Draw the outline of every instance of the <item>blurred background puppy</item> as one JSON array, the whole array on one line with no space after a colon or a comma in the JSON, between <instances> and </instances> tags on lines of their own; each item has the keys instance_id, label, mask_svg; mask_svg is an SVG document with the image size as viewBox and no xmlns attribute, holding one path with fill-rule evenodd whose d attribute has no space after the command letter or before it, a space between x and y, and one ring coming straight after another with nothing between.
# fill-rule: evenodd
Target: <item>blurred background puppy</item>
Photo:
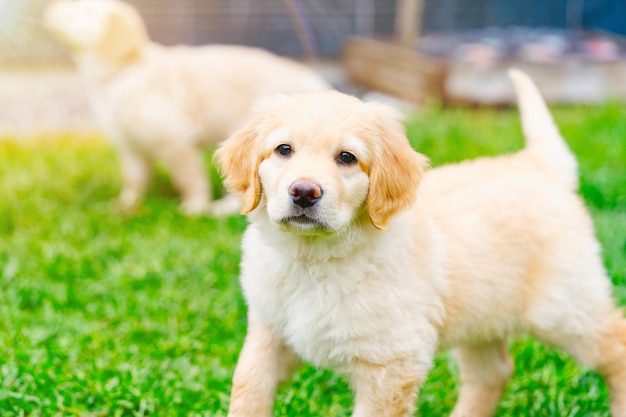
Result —
<instances>
[{"instance_id":1,"label":"blurred background puppy","mask_svg":"<svg viewBox=\"0 0 626 417\"><path fill-rule=\"evenodd\" d=\"M164 166L182 197L181 211L190 215L209 213L220 215L238 211L234 199L225 199L218 203L211 203L212 192L203 161L201 148L213 145L224 139L243 122L254 98L269 94L329 89L330 85L306 66L260 49L238 46L215 45L198 47L167 47L151 42L142 18L134 7L118 0L60 0L52 4L45 12L45 25L59 40L70 48L81 76L87 81L95 116L118 150L123 174L123 187L119 199L123 208L132 209L140 202L150 178L154 163L158 162Z\"/></svg>"}]
</instances>

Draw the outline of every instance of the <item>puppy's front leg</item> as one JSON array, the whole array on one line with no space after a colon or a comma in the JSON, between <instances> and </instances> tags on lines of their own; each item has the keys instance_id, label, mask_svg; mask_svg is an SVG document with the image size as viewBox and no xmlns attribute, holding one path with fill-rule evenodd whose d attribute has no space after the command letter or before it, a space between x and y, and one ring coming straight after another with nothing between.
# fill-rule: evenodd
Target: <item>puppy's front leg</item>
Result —
<instances>
[{"instance_id":1,"label":"puppy's front leg","mask_svg":"<svg viewBox=\"0 0 626 417\"><path fill-rule=\"evenodd\" d=\"M231 399L228 417L271 417L276 390L278 383L289 377L299 362L294 353L289 349L285 347L271 328L257 318L251 313L248 321L248 332L238 362L233 379L233 385L231 395Z\"/></svg>"},{"instance_id":2,"label":"puppy's front leg","mask_svg":"<svg viewBox=\"0 0 626 417\"><path fill-rule=\"evenodd\" d=\"M392 363L383 365L373 364L363 361L356 361L351 371L353 387L356 392L355 405L353 417L412 417L416 407L417 391L420 383L424 380L425 376L415 369L415 362L408 360L399 360Z\"/></svg>"},{"instance_id":3,"label":"puppy's front leg","mask_svg":"<svg viewBox=\"0 0 626 417\"><path fill-rule=\"evenodd\" d=\"M152 173L152 167L151 163L146 156L138 151L133 149L129 146L124 145L120 145L118 149L123 179L123 188L119 197L119 201L123 209L134 209L139 203L144 193Z\"/></svg>"}]
</instances>

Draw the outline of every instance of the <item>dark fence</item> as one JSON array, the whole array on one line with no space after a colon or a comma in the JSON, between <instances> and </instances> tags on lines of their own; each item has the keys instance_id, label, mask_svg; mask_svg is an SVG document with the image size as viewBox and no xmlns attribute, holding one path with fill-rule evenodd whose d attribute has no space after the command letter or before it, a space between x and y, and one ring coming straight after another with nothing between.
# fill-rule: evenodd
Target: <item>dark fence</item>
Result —
<instances>
[{"instance_id":1,"label":"dark fence","mask_svg":"<svg viewBox=\"0 0 626 417\"><path fill-rule=\"evenodd\" d=\"M308 53L319 55L336 55L345 37L356 34L369 36L378 33L391 33L393 25L395 1L371 0L181 0L176 1L130 0L140 9L155 40L165 44L185 43L190 44L220 43L241 44L262 47L284 55L301 55Z\"/></svg>"},{"instance_id":2,"label":"dark fence","mask_svg":"<svg viewBox=\"0 0 626 417\"><path fill-rule=\"evenodd\" d=\"M144 17L154 40L168 45L182 43L194 45L212 43L243 44L262 47L284 55L300 56L306 53L322 56L337 56L346 37L353 35L390 35L393 29L396 0L128 0L136 5ZM424 0L423 29L428 32L439 31L452 31L493 26L538 26L580 29L600 29L626 35L626 0ZM21 61L44 60L60 56L62 50L52 42L41 25L41 14L48 0L0 0L0 61Z\"/></svg>"},{"instance_id":3,"label":"dark fence","mask_svg":"<svg viewBox=\"0 0 626 417\"><path fill-rule=\"evenodd\" d=\"M545 27L578 30L602 30L619 34L626 35L626 1L622 0L425 0L424 21L424 28L428 31L445 31L471 29L493 26L505 27L512 26Z\"/></svg>"}]
</instances>

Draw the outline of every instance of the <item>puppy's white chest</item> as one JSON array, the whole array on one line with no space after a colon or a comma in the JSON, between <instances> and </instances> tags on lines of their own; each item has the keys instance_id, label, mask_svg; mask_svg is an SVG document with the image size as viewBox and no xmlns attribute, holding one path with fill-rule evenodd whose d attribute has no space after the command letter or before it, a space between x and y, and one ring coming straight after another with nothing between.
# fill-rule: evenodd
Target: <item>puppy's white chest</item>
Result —
<instances>
[{"instance_id":1,"label":"puppy's white chest","mask_svg":"<svg viewBox=\"0 0 626 417\"><path fill-rule=\"evenodd\" d=\"M273 271L272 275L256 274L248 280L245 275L242 284L251 308L278 332L287 345L291 347L302 357L318 365L332 366L341 364L349 360L345 351L346 347L353 344L352 338L354 334L363 332L361 323L351 320L352 313L346 302L349 297L349 283L337 282L338 274L331 265L305 265L296 263L285 267L280 271Z\"/></svg>"},{"instance_id":2,"label":"puppy's white chest","mask_svg":"<svg viewBox=\"0 0 626 417\"><path fill-rule=\"evenodd\" d=\"M341 277L329 266L318 265L314 268L303 265L296 265L287 280L299 282L283 287L280 296L283 301L282 333L287 342L302 356L317 364L331 366L347 362L354 353L354 349L358 343L357 338L367 333L369 329L357 317L355 321L355 308L349 306L351 287L357 283L340 282Z\"/></svg>"},{"instance_id":3,"label":"puppy's white chest","mask_svg":"<svg viewBox=\"0 0 626 417\"><path fill-rule=\"evenodd\" d=\"M369 253L352 254L351 259L333 259L316 262L306 262L291 258L267 248L260 250L257 243L253 256L244 255L242 275L242 285L251 310L276 331L285 343L304 359L321 366L340 368L357 358L379 363L391 360L398 355L408 354L417 350L418 340L436 338L431 318L416 311L416 307L430 303L428 290L420 288L419 281L410 277L417 271L404 261L382 262L387 256L377 257Z\"/></svg>"}]
</instances>

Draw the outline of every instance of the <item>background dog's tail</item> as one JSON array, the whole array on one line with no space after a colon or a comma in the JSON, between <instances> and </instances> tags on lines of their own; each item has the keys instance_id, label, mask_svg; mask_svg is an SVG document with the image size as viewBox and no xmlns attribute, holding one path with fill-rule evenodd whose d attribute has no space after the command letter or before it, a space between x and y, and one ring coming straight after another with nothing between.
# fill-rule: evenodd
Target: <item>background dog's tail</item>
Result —
<instances>
[{"instance_id":1,"label":"background dog's tail","mask_svg":"<svg viewBox=\"0 0 626 417\"><path fill-rule=\"evenodd\" d=\"M509 69L508 74L514 85L521 115L523 130L526 142L526 147L536 159L554 179L561 183L569 189L574 190L578 189L578 169L575 157L561 136L545 102L531 78L523 72L515 69Z\"/></svg>"}]
</instances>

